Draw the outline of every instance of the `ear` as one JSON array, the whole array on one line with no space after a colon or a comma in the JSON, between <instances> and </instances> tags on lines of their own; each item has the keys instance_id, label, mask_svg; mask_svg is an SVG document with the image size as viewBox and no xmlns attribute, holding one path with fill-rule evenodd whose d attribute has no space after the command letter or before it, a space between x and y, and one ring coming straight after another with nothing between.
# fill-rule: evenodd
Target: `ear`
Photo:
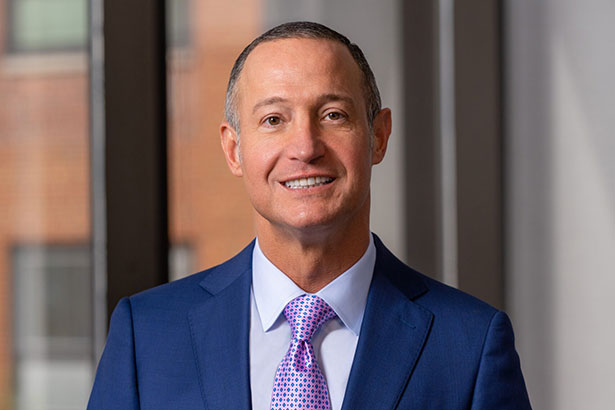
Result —
<instances>
[{"instance_id":1,"label":"ear","mask_svg":"<svg viewBox=\"0 0 615 410\"><path fill-rule=\"evenodd\" d=\"M384 158L386 151L389 137L391 133L392 123L391 110L388 108L383 108L374 119L373 126L374 137L372 155L372 164L379 164Z\"/></svg>"},{"instance_id":2,"label":"ear","mask_svg":"<svg viewBox=\"0 0 615 410\"><path fill-rule=\"evenodd\" d=\"M220 131L221 143L227 164L232 174L239 177L243 176L243 171L241 166L240 151L240 147L238 141L237 131L227 122L223 122L220 126Z\"/></svg>"}]
</instances>

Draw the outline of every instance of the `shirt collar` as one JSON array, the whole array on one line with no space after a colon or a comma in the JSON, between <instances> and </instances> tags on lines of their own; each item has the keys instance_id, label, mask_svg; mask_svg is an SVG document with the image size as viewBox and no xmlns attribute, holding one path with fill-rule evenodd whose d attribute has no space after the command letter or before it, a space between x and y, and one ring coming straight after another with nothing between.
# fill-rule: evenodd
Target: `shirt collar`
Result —
<instances>
[{"instance_id":1,"label":"shirt collar","mask_svg":"<svg viewBox=\"0 0 615 410\"><path fill-rule=\"evenodd\" d=\"M359 334L376 259L376 251L371 233L367 249L361 258L351 267L315 294L322 298L335 312L339 318L355 335ZM253 293L258 313L260 317L264 332L269 331L273 326L287 304L293 299L306 293L272 263L266 257L261 250L257 238L253 253Z\"/></svg>"}]
</instances>

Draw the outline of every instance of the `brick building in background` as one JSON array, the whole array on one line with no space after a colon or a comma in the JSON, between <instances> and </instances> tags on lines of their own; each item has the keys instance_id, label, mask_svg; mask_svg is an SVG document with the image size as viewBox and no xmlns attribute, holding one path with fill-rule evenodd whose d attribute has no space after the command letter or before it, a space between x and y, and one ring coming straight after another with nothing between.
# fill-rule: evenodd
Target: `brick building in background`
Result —
<instances>
[{"instance_id":1,"label":"brick building in background","mask_svg":"<svg viewBox=\"0 0 615 410\"><path fill-rule=\"evenodd\" d=\"M89 95L87 41L87 4L85 0L0 0L0 410L59 409L82 409L88 396L93 369L92 357L90 239L90 186ZM223 115L224 92L231 65L243 47L261 30L261 4L252 0L232 0L235 12L231 21L220 18L229 2L169 0L167 9L171 12L168 61L169 85L169 218L173 279L212 265L229 258L251 239L253 234L251 210L240 181L227 170L219 143L218 127ZM139 152L134 152L134 160L139 162Z\"/></svg>"}]
</instances>

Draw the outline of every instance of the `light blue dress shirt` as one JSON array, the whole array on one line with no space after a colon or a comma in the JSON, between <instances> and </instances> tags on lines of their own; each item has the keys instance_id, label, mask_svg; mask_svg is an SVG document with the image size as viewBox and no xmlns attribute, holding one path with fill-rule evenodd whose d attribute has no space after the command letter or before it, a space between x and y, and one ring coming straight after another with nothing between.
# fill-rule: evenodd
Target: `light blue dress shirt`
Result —
<instances>
[{"instance_id":1,"label":"light blue dress shirt","mask_svg":"<svg viewBox=\"0 0 615 410\"><path fill-rule=\"evenodd\" d=\"M285 306L293 299L306 293L267 259L261 250L257 239L253 254L253 274L251 302L250 349L250 368L252 404L254 410L269 410L274 377L279 364L289 348L291 337L290 325L282 313ZM332 410L341 410L345 391L357 344L376 258L376 252L371 233L369 245L361 259L316 294L332 307L338 316L323 325L314 335L312 341L316 357L328 385Z\"/></svg>"}]
</instances>

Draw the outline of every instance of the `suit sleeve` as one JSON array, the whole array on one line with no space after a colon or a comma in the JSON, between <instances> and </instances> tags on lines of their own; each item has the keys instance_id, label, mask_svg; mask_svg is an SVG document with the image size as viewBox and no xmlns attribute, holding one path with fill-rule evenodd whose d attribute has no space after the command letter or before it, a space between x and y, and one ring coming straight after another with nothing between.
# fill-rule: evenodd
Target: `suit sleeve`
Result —
<instances>
[{"instance_id":1,"label":"suit sleeve","mask_svg":"<svg viewBox=\"0 0 615 410\"><path fill-rule=\"evenodd\" d=\"M140 410L137 385L132 316L130 301L125 298L119 302L112 315L109 332L105 348L100 361L88 405L87 410L113 410L117 409L128 410Z\"/></svg>"},{"instance_id":2,"label":"suit sleeve","mask_svg":"<svg viewBox=\"0 0 615 410\"><path fill-rule=\"evenodd\" d=\"M484 344L473 396L472 410L490 410L494 409L503 410L526 410L531 408L517 353L514 344L514 337L511 323L507 315L502 312L497 312L492 318Z\"/></svg>"}]
</instances>

